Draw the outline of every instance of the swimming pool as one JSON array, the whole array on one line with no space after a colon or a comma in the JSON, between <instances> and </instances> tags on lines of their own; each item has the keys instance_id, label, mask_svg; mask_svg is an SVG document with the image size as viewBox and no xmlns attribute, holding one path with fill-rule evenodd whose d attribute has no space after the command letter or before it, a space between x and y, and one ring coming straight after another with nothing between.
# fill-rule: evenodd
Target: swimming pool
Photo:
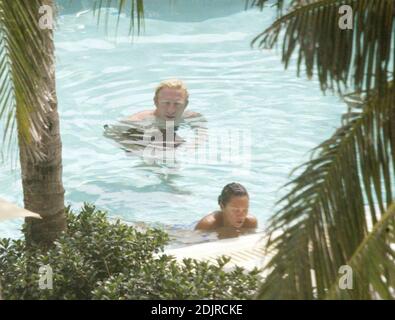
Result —
<instances>
[{"instance_id":1,"label":"swimming pool","mask_svg":"<svg viewBox=\"0 0 395 320\"><path fill-rule=\"evenodd\" d=\"M146 8L145 32L131 43L128 36L129 18L122 15L117 40L112 29L107 33L101 28L97 29L96 20L84 9L89 8L89 1L74 1L75 8L61 12L55 39L57 54L57 88L63 145L64 183L67 203L78 209L84 201L93 202L99 208L108 210L112 217L120 217L126 221L173 226L179 237L188 237L184 230L190 230L200 217L217 208L217 198L223 186L229 182L237 181L245 185L251 196L251 213L257 216L261 227L274 210L274 204L284 192L279 189L289 180L288 175L293 168L308 159L308 151L330 135L340 122L340 115L346 108L337 96L322 96L317 82L296 77L295 67L284 72L278 50L260 50L250 48L250 41L275 19L275 8L268 8L263 12L254 9L245 11L243 0L201 1L199 6L195 0L169 2L148 0ZM186 161L182 157L173 168L159 165L149 165L140 157L127 154L111 141L103 137L103 126L139 111L151 108L154 88L159 81L171 77L179 77L187 83L191 95L188 109L202 113L207 120L209 137L213 139L236 131L246 144L234 161L200 162ZM13 169L8 161L0 166L1 197L22 205L22 193L19 167ZM20 222L13 221L0 225L1 236L19 236ZM115 9L110 19L115 20L117 14ZM183 136L188 138L190 133L186 128ZM200 9L186 11L195 6Z\"/></svg>"}]
</instances>

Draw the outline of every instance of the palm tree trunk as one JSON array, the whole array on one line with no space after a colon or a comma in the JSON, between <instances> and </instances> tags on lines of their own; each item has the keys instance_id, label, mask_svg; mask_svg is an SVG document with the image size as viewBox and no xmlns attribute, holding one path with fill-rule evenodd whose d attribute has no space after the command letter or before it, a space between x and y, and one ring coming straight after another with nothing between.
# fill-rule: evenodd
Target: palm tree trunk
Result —
<instances>
[{"instance_id":1,"label":"palm tree trunk","mask_svg":"<svg viewBox=\"0 0 395 320\"><path fill-rule=\"evenodd\" d=\"M395 92L393 92L392 97L392 105L391 126L392 131L391 132L392 134L391 139L393 143L394 148L395 146ZM395 11L395 6L394 9ZM395 91L394 89L393 91Z\"/></svg>"},{"instance_id":2,"label":"palm tree trunk","mask_svg":"<svg viewBox=\"0 0 395 320\"><path fill-rule=\"evenodd\" d=\"M44 218L40 220L29 218L25 219L26 225L24 230L27 243L38 243L45 246L49 245L58 237L60 233L66 229L66 219L64 207L64 190L62 180L62 148L57 107L55 72L55 58L53 36L53 30L49 29L41 30L45 35L43 54L48 54L50 57L51 65L49 69L52 71L42 75L50 86L50 93L37 90L37 94L42 96L42 100L50 98L51 111L45 114L45 122L48 123L47 135L41 137L42 149L45 156L43 160L32 159L28 154L26 148L19 138L19 146L25 209L38 213ZM54 8L53 0L42 0L42 4L49 5ZM43 67L42 70L49 70Z\"/></svg>"},{"instance_id":3,"label":"palm tree trunk","mask_svg":"<svg viewBox=\"0 0 395 320\"><path fill-rule=\"evenodd\" d=\"M391 127L390 125L391 135L390 137L391 141L392 151L394 160L395 162L395 95L394 93L392 99L391 118Z\"/></svg>"}]
</instances>

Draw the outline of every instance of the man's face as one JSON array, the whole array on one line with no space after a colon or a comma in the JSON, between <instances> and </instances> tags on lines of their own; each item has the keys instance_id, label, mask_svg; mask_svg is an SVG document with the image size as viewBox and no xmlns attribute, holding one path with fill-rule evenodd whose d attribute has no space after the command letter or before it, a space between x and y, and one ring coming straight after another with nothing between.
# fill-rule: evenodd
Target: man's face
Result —
<instances>
[{"instance_id":1,"label":"man's face","mask_svg":"<svg viewBox=\"0 0 395 320\"><path fill-rule=\"evenodd\" d=\"M186 95L184 90L180 89L168 88L164 88L159 91L157 96L154 100L156 108L156 116L160 119L166 121L173 121L177 124L179 122L188 102L186 99Z\"/></svg>"}]
</instances>

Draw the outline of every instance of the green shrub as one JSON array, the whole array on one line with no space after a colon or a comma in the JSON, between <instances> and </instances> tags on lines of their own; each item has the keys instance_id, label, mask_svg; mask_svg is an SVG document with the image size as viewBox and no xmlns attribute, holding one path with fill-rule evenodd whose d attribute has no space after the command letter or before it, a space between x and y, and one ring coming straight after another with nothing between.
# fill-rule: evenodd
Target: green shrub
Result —
<instances>
[{"instance_id":1,"label":"green shrub","mask_svg":"<svg viewBox=\"0 0 395 320\"><path fill-rule=\"evenodd\" d=\"M27 247L24 240L0 239L0 273L4 299L246 299L251 297L257 286L258 270L247 273L239 267L230 272L225 272L224 267L228 261L225 257L218 260L218 266L190 259L178 263L171 257L161 254L164 246L169 240L167 234L160 230L150 229L141 232L119 221L109 222L104 211L97 210L94 206L85 204L78 216L67 209L68 229L55 244L52 248L46 251L35 246ZM53 269L53 289L39 289L39 267L47 264Z\"/></svg>"}]
</instances>

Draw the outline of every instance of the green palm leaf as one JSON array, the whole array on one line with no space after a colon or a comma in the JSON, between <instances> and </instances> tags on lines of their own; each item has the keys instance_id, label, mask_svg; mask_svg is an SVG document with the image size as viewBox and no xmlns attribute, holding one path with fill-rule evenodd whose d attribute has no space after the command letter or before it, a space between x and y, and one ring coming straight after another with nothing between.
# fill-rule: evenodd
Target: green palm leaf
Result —
<instances>
[{"instance_id":1,"label":"green palm leaf","mask_svg":"<svg viewBox=\"0 0 395 320\"><path fill-rule=\"evenodd\" d=\"M393 216L395 175L395 93L393 80L394 68L395 3L391 0L370 1L366 0L338 1L334 0L291 1L291 11L277 19L273 24L253 40L262 48L271 47L282 40L282 61L288 66L295 52L297 57L298 76L304 67L309 78L316 73L323 90L336 88L341 91L351 85L357 93L346 97L362 96L363 104L352 107L344 117L344 123L332 137L317 147L311 161L302 166L303 172L286 186L292 188L279 202L283 207L270 219L268 230L270 237L267 248L274 256L266 266L267 276L259 291L258 297L275 299L350 298L356 299L373 298L394 298L394 220ZM339 266L348 265L354 270L355 289L346 291L339 288ZM353 9L353 30L341 30L338 25L340 5L349 4Z\"/></svg>"},{"instance_id":2,"label":"green palm leaf","mask_svg":"<svg viewBox=\"0 0 395 320\"><path fill-rule=\"evenodd\" d=\"M49 124L44 119L43 114L51 112L51 104L55 98L44 75L53 74L53 57L43 35L50 30L41 30L38 23L39 19L39 8L43 1L33 0L28 2L0 0L0 86L1 90L0 109L0 118L5 119L5 130L3 145L6 139L11 140L15 126L15 121L17 121L18 136L21 144L25 145L30 157L37 159L43 158L44 153L40 146L41 140L47 133ZM36 94L40 89L42 95Z\"/></svg>"},{"instance_id":3,"label":"green palm leaf","mask_svg":"<svg viewBox=\"0 0 395 320\"><path fill-rule=\"evenodd\" d=\"M395 204L394 202L383 215L379 222L375 225L371 233L367 235L361 244L347 263L352 269L354 278L353 282L363 284L370 293L372 298L394 299L395 295L395 230ZM352 298L356 295L350 290L345 290L340 288L337 280L327 294L326 298L331 299L343 299Z\"/></svg>"},{"instance_id":4,"label":"green palm leaf","mask_svg":"<svg viewBox=\"0 0 395 320\"><path fill-rule=\"evenodd\" d=\"M99 25L101 17L101 9L107 8L105 18L105 27L106 31L108 30L109 14L109 8L116 6L118 7L118 18L116 24L116 32L118 29L120 16L123 11L128 11L130 18L129 30L129 34L133 34L136 26L135 20L137 20L137 33L140 34L142 25L144 27L144 0L95 0L93 4L93 13L97 15L97 21Z\"/></svg>"},{"instance_id":5,"label":"green palm leaf","mask_svg":"<svg viewBox=\"0 0 395 320\"><path fill-rule=\"evenodd\" d=\"M246 0L246 8L251 7L257 7L262 10L267 5L270 0L250 0ZM300 6L302 6L317 0L290 0L289 3L288 10L290 9L294 9ZM285 0L276 0L273 5L278 7L278 14L281 14L283 11L285 6Z\"/></svg>"},{"instance_id":6,"label":"green palm leaf","mask_svg":"<svg viewBox=\"0 0 395 320\"><path fill-rule=\"evenodd\" d=\"M356 278L355 289L347 293L350 298L372 298L378 295L384 298L389 298L389 285L385 290L378 286L380 277L388 277L386 284L394 282L395 266L387 256L393 256L387 237L394 239L394 229L390 228L387 233L382 232L382 227L393 223L393 215L395 176L395 153L392 124L394 113L394 84L390 82L384 96L378 92L367 97L360 112L353 112L347 116L347 122L330 138L317 148L315 158L305 164L303 173L289 184L292 188L287 195L280 200L282 207L271 219L268 229L271 239L268 243L268 252L273 252L274 256L266 267L268 275L259 292L259 298L303 299L322 298L326 297L328 290L335 286L338 276L339 267L352 262ZM364 258L366 270L354 262ZM339 290L333 290L332 296L339 297ZM376 248L376 255L365 254Z\"/></svg>"},{"instance_id":7,"label":"green palm leaf","mask_svg":"<svg viewBox=\"0 0 395 320\"><path fill-rule=\"evenodd\" d=\"M393 34L395 29L395 2L391 0L317 0L305 5L299 5L293 10L280 18L253 40L253 44L257 43L260 48L272 48L281 38L283 43L282 48L282 59L286 66L290 63L293 52L297 54L298 75L304 65L308 77L312 77L315 68L323 90L336 88L342 91L350 82L356 91L367 90L383 90L387 88L387 83L393 76L395 69L395 55ZM339 8L343 5L350 5L353 10L353 30L342 30L339 26ZM280 36L284 30L284 39Z\"/></svg>"}]
</instances>

